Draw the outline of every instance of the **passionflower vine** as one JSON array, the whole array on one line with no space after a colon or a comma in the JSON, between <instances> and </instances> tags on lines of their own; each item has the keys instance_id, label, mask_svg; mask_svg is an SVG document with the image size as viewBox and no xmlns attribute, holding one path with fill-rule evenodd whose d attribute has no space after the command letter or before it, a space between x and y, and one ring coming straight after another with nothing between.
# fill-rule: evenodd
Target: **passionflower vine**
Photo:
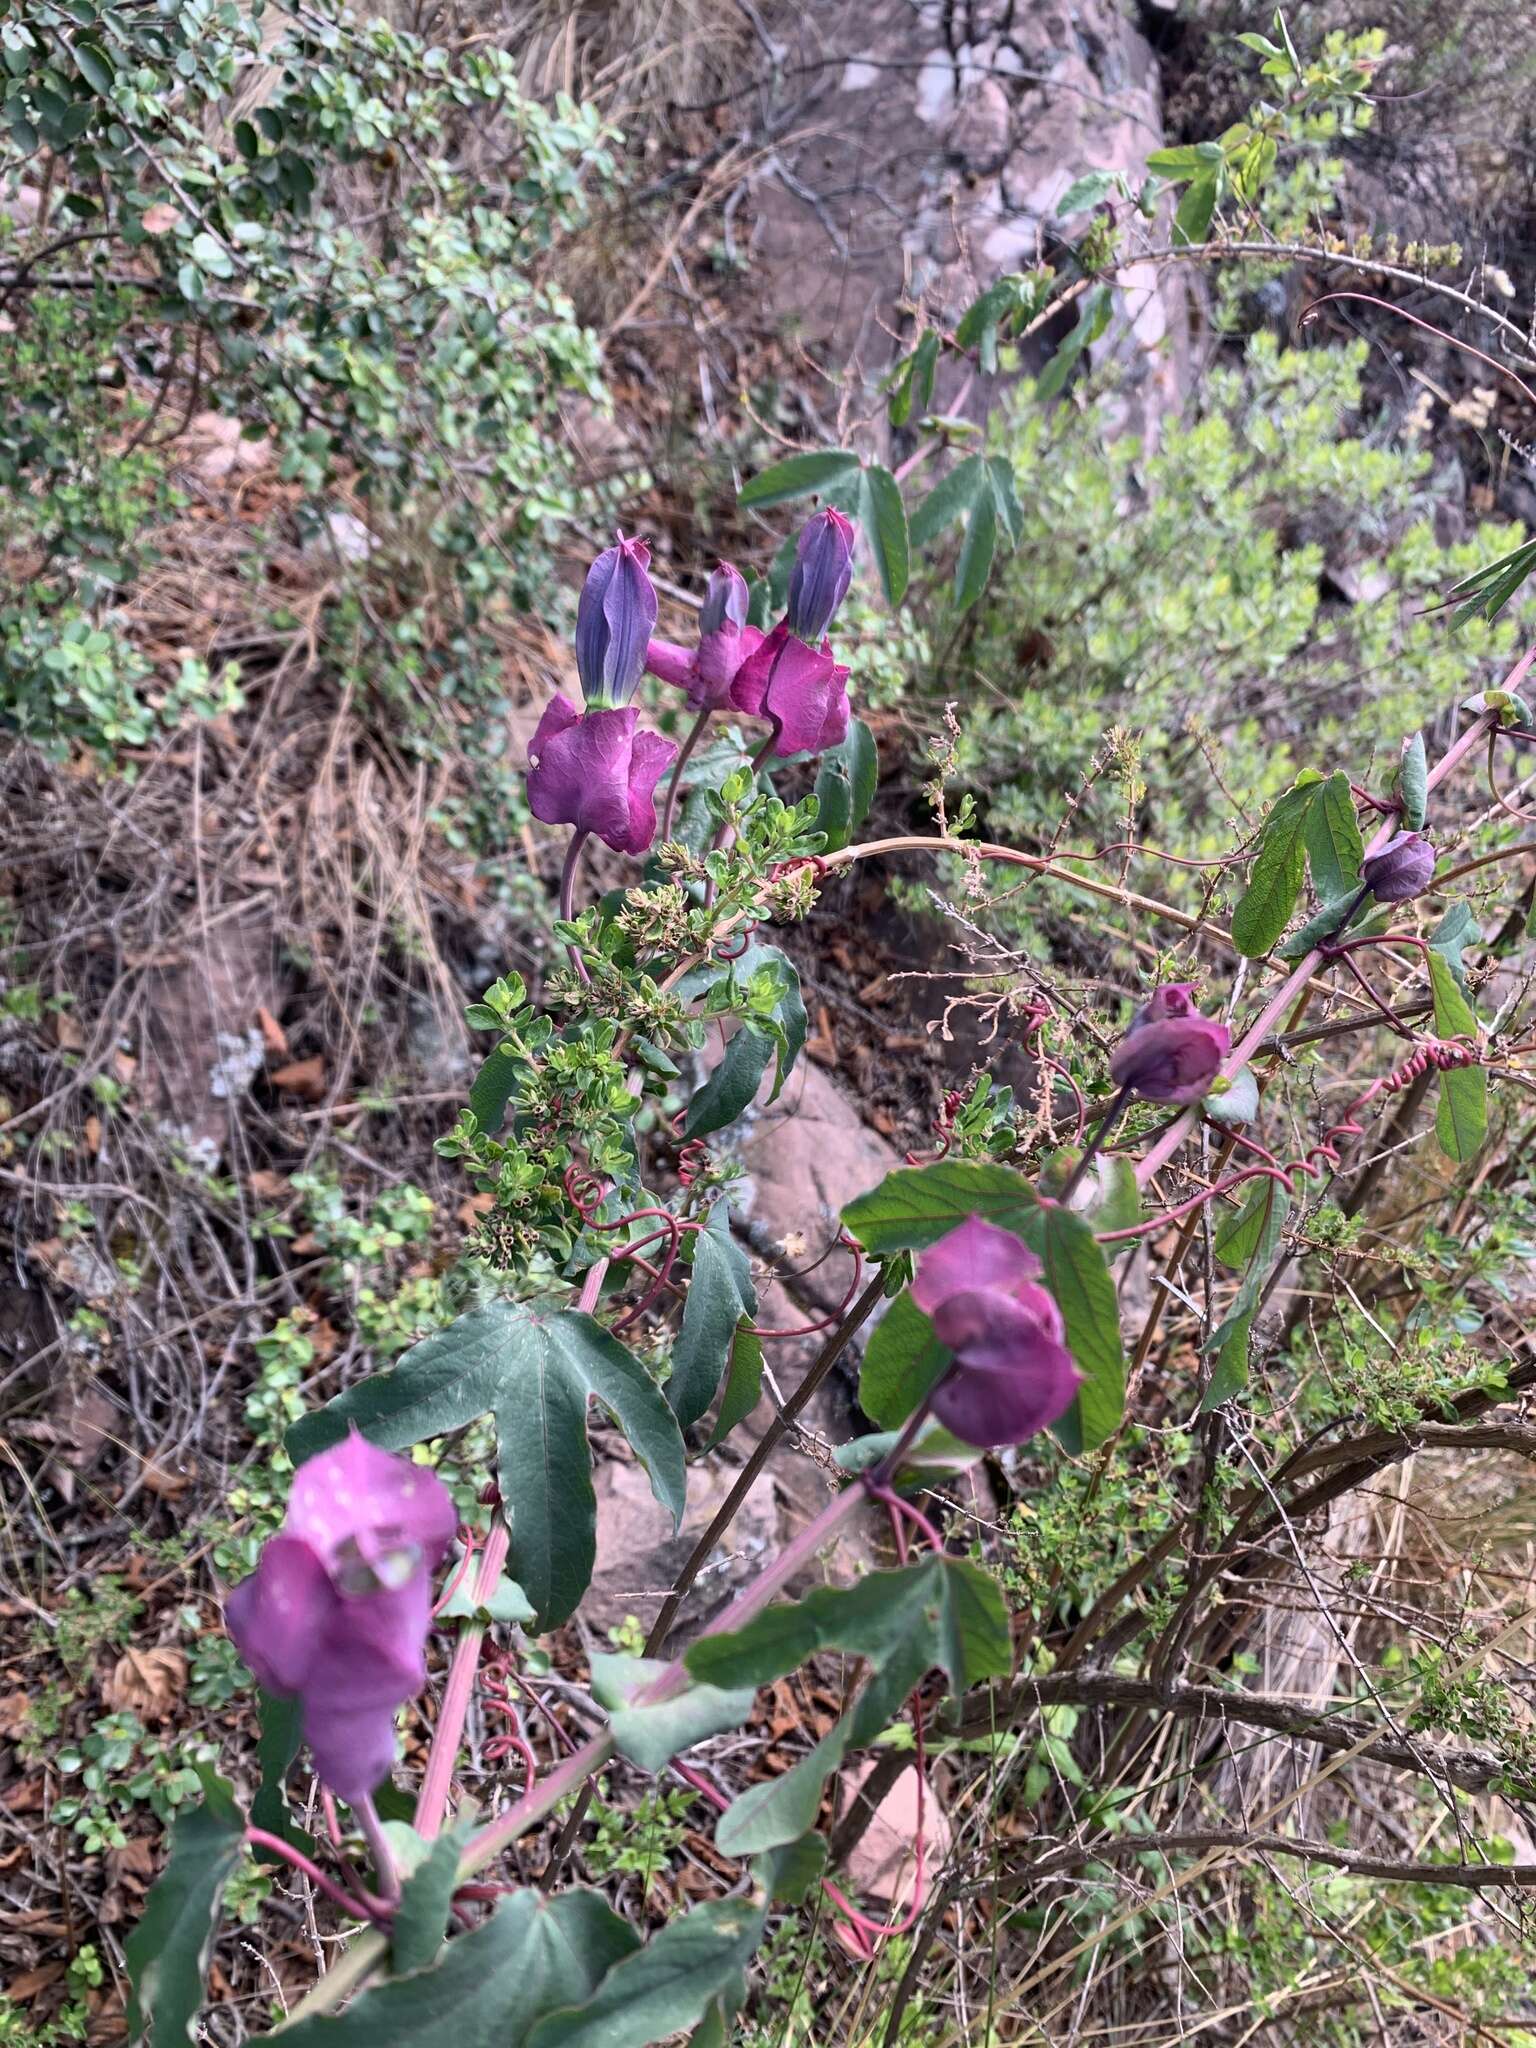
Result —
<instances>
[{"instance_id":1,"label":"passionflower vine","mask_svg":"<svg viewBox=\"0 0 1536 2048\"><path fill-rule=\"evenodd\" d=\"M1412 899L1425 891L1433 879L1437 856L1432 844L1417 832L1399 831L1377 852L1365 858L1361 865L1361 878L1378 902L1398 902Z\"/></svg>"},{"instance_id":2,"label":"passionflower vine","mask_svg":"<svg viewBox=\"0 0 1536 2048\"><path fill-rule=\"evenodd\" d=\"M581 711L562 693L557 693L542 715L529 747L528 798L533 815L547 824L565 824L599 837L615 851L637 856L647 852L655 837L657 825L654 793L659 780L678 753L675 743L652 731L638 729L639 712L632 706Z\"/></svg>"},{"instance_id":3,"label":"passionflower vine","mask_svg":"<svg viewBox=\"0 0 1536 2048\"><path fill-rule=\"evenodd\" d=\"M1176 1105L1194 1103L1208 1092L1231 1049L1228 1027L1199 1013L1194 1003L1191 984L1171 984L1157 990L1135 1017L1110 1059L1110 1076L1121 1089L1145 1100Z\"/></svg>"},{"instance_id":4,"label":"passionflower vine","mask_svg":"<svg viewBox=\"0 0 1536 2048\"><path fill-rule=\"evenodd\" d=\"M647 544L619 533L615 544L597 557L586 577L579 602L574 648L583 694L590 708L615 708L628 704L645 669L647 644L657 619L658 602L648 574L650 554Z\"/></svg>"},{"instance_id":5,"label":"passionflower vine","mask_svg":"<svg viewBox=\"0 0 1536 2048\"><path fill-rule=\"evenodd\" d=\"M242 1656L266 1691L302 1700L302 1731L322 1782L350 1804L369 1795L392 1768L395 1753L394 1712L426 1683L425 1646L431 1618L431 1576L453 1542L457 1517L451 1498L434 1472L372 1446L354 1431L345 1441L298 1468L282 1530L265 1544L255 1572L232 1590L225 1603L227 1626Z\"/></svg>"},{"instance_id":6,"label":"passionflower vine","mask_svg":"<svg viewBox=\"0 0 1536 2048\"><path fill-rule=\"evenodd\" d=\"M931 1318L937 1338L954 1356L929 1398L933 1414L957 1437L980 1448L1021 1443L1058 1419L1070 1404L1083 1378L1066 1347L1062 1318L1053 1298L1038 1282L1042 1264L1018 1237L974 1214L921 1255L911 1290L912 1301Z\"/></svg>"}]
</instances>

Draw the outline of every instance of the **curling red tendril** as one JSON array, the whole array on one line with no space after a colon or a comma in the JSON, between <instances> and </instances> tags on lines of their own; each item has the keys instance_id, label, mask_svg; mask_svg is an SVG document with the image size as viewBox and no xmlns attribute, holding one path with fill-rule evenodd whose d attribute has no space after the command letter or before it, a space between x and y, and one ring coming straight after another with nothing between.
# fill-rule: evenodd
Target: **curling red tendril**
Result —
<instances>
[{"instance_id":1,"label":"curling red tendril","mask_svg":"<svg viewBox=\"0 0 1536 2048\"><path fill-rule=\"evenodd\" d=\"M675 1169L679 1182L684 1189L690 1189L709 1172L712 1163L709 1149L702 1139L694 1139L684 1143L679 1152Z\"/></svg>"},{"instance_id":2,"label":"curling red tendril","mask_svg":"<svg viewBox=\"0 0 1536 2048\"><path fill-rule=\"evenodd\" d=\"M507 1657L498 1657L488 1662L482 1669L481 1689L485 1709L504 1718L509 1727L486 1743L483 1755L487 1764L499 1763L510 1755L517 1755L525 1771L524 1797L533 1788L538 1774L537 1760L524 1732L520 1712L510 1693L509 1684L515 1677Z\"/></svg>"},{"instance_id":3,"label":"curling red tendril","mask_svg":"<svg viewBox=\"0 0 1536 2048\"><path fill-rule=\"evenodd\" d=\"M818 880L824 880L829 871L827 863L820 855L806 854L788 859L775 865L769 872L768 878L770 882L776 882L801 867L812 867Z\"/></svg>"},{"instance_id":4,"label":"curling red tendril","mask_svg":"<svg viewBox=\"0 0 1536 2048\"><path fill-rule=\"evenodd\" d=\"M946 1157L952 1147L954 1123L964 1097L964 1091L957 1089L947 1092L934 1123L935 1136L938 1140L938 1147L929 1160L925 1160L922 1154L916 1151L908 1151L905 1155L905 1164L915 1167L928 1163L936 1163Z\"/></svg>"},{"instance_id":5,"label":"curling red tendril","mask_svg":"<svg viewBox=\"0 0 1536 2048\"><path fill-rule=\"evenodd\" d=\"M830 1314L812 1322L786 1329L768 1329L754 1324L754 1333L764 1341L813 1335L838 1326L860 1288L863 1271L862 1253L856 1243L845 1233L839 1231L832 1248L847 1249L853 1260L852 1275L844 1295L836 1308Z\"/></svg>"},{"instance_id":6,"label":"curling red tendril","mask_svg":"<svg viewBox=\"0 0 1536 2048\"><path fill-rule=\"evenodd\" d=\"M1125 1229L1097 1234L1101 1244L1134 1240L1182 1219L1218 1196L1229 1194L1252 1180L1266 1177L1296 1197L1303 1178L1321 1180L1341 1165L1340 1146L1344 1140L1366 1134L1358 1114L1375 1099L1396 1094L1428 1071L1445 1071L1482 1064L1482 1050L1466 1041L1423 1039L1396 1069L1375 1081L1347 1108L1344 1114L1303 1157L1282 1164L1252 1139L1238 1138L1248 1150L1264 1154L1265 1163L1246 1168L1146 1222Z\"/></svg>"}]
</instances>

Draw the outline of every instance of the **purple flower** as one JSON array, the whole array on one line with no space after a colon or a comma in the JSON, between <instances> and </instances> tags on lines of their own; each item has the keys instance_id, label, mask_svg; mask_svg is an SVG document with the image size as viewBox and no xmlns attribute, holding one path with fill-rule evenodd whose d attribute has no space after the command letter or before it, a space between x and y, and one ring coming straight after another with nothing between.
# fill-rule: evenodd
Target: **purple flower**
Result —
<instances>
[{"instance_id":1,"label":"purple flower","mask_svg":"<svg viewBox=\"0 0 1536 2048\"><path fill-rule=\"evenodd\" d=\"M637 731L639 712L633 707L579 711L567 697L557 693L543 714L529 747L528 800L534 815L547 824L567 824L600 837L615 851L639 856L651 847L657 826L653 791L677 752L676 744L651 731Z\"/></svg>"},{"instance_id":2,"label":"purple flower","mask_svg":"<svg viewBox=\"0 0 1536 2048\"><path fill-rule=\"evenodd\" d=\"M1193 1003L1192 984L1171 984L1157 990L1135 1017L1110 1059L1110 1074L1117 1085L1146 1100L1176 1105L1195 1102L1208 1092L1231 1048L1228 1027L1200 1014Z\"/></svg>"},{"instance_id":3,"label":"purple flower","mask_svg":"<svg viewBox=\"0 0 1536 2048\"><path fill-rule=\"evenodd\" d=\"M850 713L846 691L848 669L836 662L826 642L818 651L794 634L786 619L773 628L736 672L729 699L738 710L773 721L778 728L773 752L784 758L801 752L820 752L837 745L847 734Z\"/></svg>"},{"instance_id":4,"label":"purple flower","mask_svg":"<svg viewBox=\"0 0 1536 2048\"><path fill-rule=\"evenodd\" d=\"M700 643L693 653L672 642L651 638L646 651L646 668L663 681L683 687L694 710L717 710L730 702L732 685L741 666L763 641L762 631L746 623L749 595L745 580L731 564L722 561L711 575L700 614Z\"/></svg>"},{"instance_id":5,"label":"purple flower","mask_svg":"<svg viewBox=\"0 0 1536 2048\"><path fill-rule=\"evenodd\" d=\"M853 522L830 506L808 520L798 539L795 565L790 578L786 622L792 635L813 644L821 641L849 589L856 532Z\"/></svg>"},{"instance_id":6,"label":"purple flower","mask_svg":"<svg viewBox=\"0 0 1536 2048\"><path fill-rule=\"evenodd\" d=\"M657 619L657 597L647 572L650 557L648 545L636 539L627 539L620 532L615 545L601 553L588 572L579 601L574 647L583 693L589 707L612 708L627 704L644 672L648 639Z\"/></svg>"},{"instance_id":7,"label":"purple flower","mask_svg":"<svg viewBox=\"0 0 1536 2048\"><path fill-rule=\"evenodd\" d=\"M353 1803L372 1792L394 1765L394 1712L426 1683L425 1644L431 1618L431 1577L453 1540L457 1519L451 1497L434 1472L372 1446L354 1430L345 1441L306 1463L295 1475L283 1530L264 1545L256 1571L229 1593L225 1605L227 1625L241 1655L267 1692L301 1698L303 1731L321 1780L340 1798Z\"/></svg>"},{"instance_id":8,"label":"purple flower","mask_svg":"<svg viewBox=\"0 0 1536 2048\"><path fill-rule=\"evenodd\" d=\"M933 1413L956 1437L982 1448L1019 1443L1053 1423L1070 1404L1083 1378L1065 1345L1063 1320L1051 1295L1037 1283L1041 1263L1017 1237L974 1214L920 1257L911 1298L932 1320L936 1336L955 1356L930 1396Z\"/></svg>"},{"instance_id":9,"label":"purple flower","mask_svg":"<svg viewBox=\"0 0 1536 2048\"><path fill-rule=\"evenodd\" d=\"M1360 877L1367 885L1378 902L1396 902L1409 900L1424 892L1432 881L1437 857L1433 846L1417 832L1399 831L1378 852L1363 859Z\"/></svg>"},{"instance_id":10,"label":"purple flower","mask_svg":"<svg viewBox=\"0 0 1536 2048\"><path fill-rule=\"evenodd\" d=\"M727 701L732 683L745 658L761 642L761 634L746 624L750 596L744 579L731 563L720 561L710 578L700 616L700 641L697 656L697 685L689 694L696 709L719 707Z\"/></svg>"}]
</instances>

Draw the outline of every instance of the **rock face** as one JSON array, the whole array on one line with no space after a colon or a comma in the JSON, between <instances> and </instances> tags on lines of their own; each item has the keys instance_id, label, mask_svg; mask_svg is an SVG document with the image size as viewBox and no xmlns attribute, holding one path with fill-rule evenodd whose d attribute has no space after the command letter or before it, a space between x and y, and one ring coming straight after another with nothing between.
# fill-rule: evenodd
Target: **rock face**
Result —
<instances>
[{"instance_id":1,"label":"rock face","mask_svg":"<svg viewBox=\"0 0 1536 2048\"><path fill-rule=\"evenodd\" d=\"M802 1058L776 1104L755 1108L731 1145L749 1171L734 1208L754 1252L796 1277L786 1282L794 1297L817 1314L831 1313L845 1296L852 1272L849 1256L839 1250L822 1257L837 1235L842 1206L872 1188L902 1161L893 1148L862 1121L857 1104L819 1067ZM765 1303L764 1320L782 1326L805 1320L771 1300Z\"/></svg>"},{"instance_id":2,"label":"rock face","mask_svg":"<svg viewBox=\"0 0 1536 2048\"><path fill-rule=\"evenodd\" d=\"M620 1625L631 1615L648 1631L697 1541L720 1508L737 1475L736 1469L713 1458L690 1471L687 1508L681 1529L674 1536L670 1514L654 1500L646 1474L636 1462L601 1461L594 1476L597 1499L597 1561L591 1588L581 1606L582 1619L599 1632ZM752 1488L716 1556L709 1559L679 1612L678 1633L689 1636L761 1568L764 1557L778 1548L784 1536L772 1477L765 1474Z\"/></svg>"},{"instance_id":3,"label":"rock face","mask_svg":"<svg viewBox=\"0 0 1536 2048\"><path fill-rule=\"evenodd\" d=\"M873 0L834 0L830 6L780 15L771 26L781 41L778 100L790 137L768 158L757 188L757 263L766 271L773 307L794 318L812 355L836 377L853 364L876 379L901 347L901 302L922 303L932 317L949 324L999 275L1031 267L1050 251L1052 211L1074 178L1087 169L1119 170L1139 178L1147 154L1162 144L1158 74L1150 49L1115 0L1053 0L1025 7L1016 0ZM1127 264L1117 283L1117 318L1095 349L1125 361L1132 398L1125 424L1148 432L1179 392L1183 323L1180 289L1147 265ZM939 398L979 418L987 408L990 380L977 376Z\"/></svg>"}]
</instances>

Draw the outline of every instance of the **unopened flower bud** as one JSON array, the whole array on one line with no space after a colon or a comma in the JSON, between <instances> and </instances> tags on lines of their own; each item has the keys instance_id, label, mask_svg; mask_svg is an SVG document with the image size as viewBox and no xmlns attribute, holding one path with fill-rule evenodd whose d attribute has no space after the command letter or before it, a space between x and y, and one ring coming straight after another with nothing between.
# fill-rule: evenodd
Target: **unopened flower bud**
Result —
<instances>
[{"instance_id":1,"label":"unopened flower bud","mask_svg":"<svg viewBox=\"0 0 1536 2048\"><path fill-rule=\"evenodd\" d=\"M790 633L813 646L819 645L850 586L856 529L851 521L837 509L829 507L814 515L801 531L789 587L786 621Z\"/></svg>"},{"instance_id":2,"label":"unopened flower bud","mask_svg":"<svg viewBox=\"0 0 1536 2048\"><path fill-rule=\"evenodd\" d=\"M1399 832L1379 851L1362 861L1361 876L1378 902L1401 902L1417 897L1430 886L1436 865L1436 854L1432 845L1417 832Z\"/></svg>"},{"instance_id":3,"label":"unopened flower bud","mask_svg":"<svg viewBox=\"0 0 1536 2048\"><path fill-rule=\"evenodd\" d=\"M701 637L721 632L728 625L739 631L746 624L750 600L747 584L738 570L732 564L721 560L709 578L699 620Z\"/></svg>"},{"instance_id":4,"label":"unopened flower bud","mask_svg":"<svg viewBox=\"0 0 1536 2048\"><path fill-rule=\"evenodd\" d=\"M648 641L657 619L658 601L648 574L649 548L638 539L627 539L620 533L615 545L598 556L588 573L579 601L575 640L577 666L585 699L591 707L614 708L628 703L645 667Z\"/></svg>"},{"instance_id":5,"label":"unopened flower bud","mask_svg":"<svg viewBox=\"0 0 1536 2048\"><path fill-rule=\"evenodd\" d=\"M1231 1048L1228 1028L1194 1009L1189 984L1174 984L1158 990L1138 1014L1110 1058L1110 1074L1116 1085L1145 1100L1177 1105L1195 1102L1208 1092Z\"/></svg>"},{"instance_id":6,"label":"unopened flower bud","mask_svg":"<svg viewBox=\"0 0 1536 2048\"><path fill-rule=\"evenodd\" d=\"M736 676L749 654L758 646L761 636L746 625L750 599L746 581L732 565L722 561L711 575L700 615L700 640L696 658L696 678L689 697L700 707L718 708L724 704Z\"/></svg>"}]
</instances>

